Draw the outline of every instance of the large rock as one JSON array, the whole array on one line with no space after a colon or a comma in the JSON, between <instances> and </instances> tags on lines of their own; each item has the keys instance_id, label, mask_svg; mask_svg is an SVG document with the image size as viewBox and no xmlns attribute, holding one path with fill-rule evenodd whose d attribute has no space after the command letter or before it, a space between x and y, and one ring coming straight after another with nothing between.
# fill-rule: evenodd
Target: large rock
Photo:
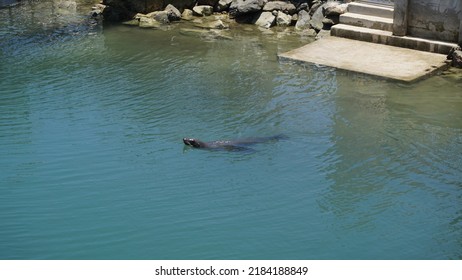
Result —
<instances>
[{"instance_id":1,"label":"large rock","mask_svg":"<svg viewBox=\"0 0 462 280\"><path fill-rule=\"evenodd\" d=\"M315 11L310 20L310 24L312 27L313 28L318 31L322 30L323 26L323 22L324 18L323 9L321 5L316 11Z\"/></svg>"},{"instance_id":2,"label":"large rock","mask_svg":"<svg viewBox=\"0 0 462 280\"><path fill-rule=\"evenodd\" d=\"M285 12L279 11L277 13L276 24L279 26L284 26L282 27L288 26L290 25L292 21L292 17L290 15L283 13Z\"/></svg>"},{"instance_id":3,"label":"large rock","mask_svg":"<svg viewBox=\"0 0 462 280\"><path fill-rule=\"evenodd\" d=\"M305 10L301 10L298 14L298 19L295 26L295 29L300 30L311 29L311 25L310 23L311 17L307 11Z\"/></svg>"},{"instance_id":4,"label":"large rock","mask_svg":"<svg viewBox=\"0 0 462 280\"><path fill-rule=\"evenodd\" d=\"M313 16L314 14L323 4L320 0L313 0L309 10L310 16Z\"/></svg>"},{"instance_id":5,"label":"large rock","mask_svg":"<svg viewBox=\"0 0 462 280\"><path fill-rule=\"evenodd\" d=\"M454 48L452 48L447 57L447 59L452 60L452 65L453 67L462 68L462 47L458 46Z\"/></svg>"},{"instance_id":6,"label":"large rock","mask_svg":"<svg viewBox=\"0 0 462 280\"><path fill-rule=\"evenodd\" d=\"M226 11L229 9L230 5L233 1L234 0L219 0L215 7L215 10L219 12Z\"/></svg>"},{"instance_id":7,"label":"large rock","mask_svg":"<svg viewBox=\"0 0 462 280\"><path fill-rule=\"evenodd\" d=\"M170 22L168 12L166 11L156 11L149 14L148 15L158 22L163 24L167 24Z\"/></svg>"},{"instance_id":8,"label":"large rock","mask_svg":"<svg viewBox=\"0 0 462 280\"><path fill-rule=\"evenodd\" d=\"M346 12L347 10L348 4L343 4L339 2L335 1L331 2L327 2L324 6L323 4L323 12L325 16L338 16Z\"/></svg>"},{"instance_id":9,"label":"large rock","mask_svg":"<svg viewBox=\"0 0 462 280\"><path fill-rule=\"evenodd\" d=\"M181 18L185 20L192 20L193 18L193 16L194 12L192 10L188 9L184 9L184 10L181 15Z\"/></svg>"},{"instance_id":10,"label":"large rock","mask_svg":"<svg viewBox=\"0 0 462 280\"><path fill-rule=\"evenodd\" d=\"M460 50L456 51L455 51L453 55L452 65L455 67L460 68L462 68L462 51Z\"/></svg>"},{"instance_id":11,"label":"large rock","mask_svg":"<svg viewBox=\"0 0 462 280\"><path fill-rule=\"evenodd\" d=\"M273 15L272 12L262 12L255 23L257 25L264 28L269 28L273 26L275 22L276 18L277 17Z\"/></svg>"},{"instance_id":12,"label":"large rock","mask_svg":"<svg viewBox=\"0 0 462 280\"><path fill-rule=\"evenodd\" d=\"M296 6L291 3L282 1L272 1L267 3L266 3L264 7L263 6L263 11L283 11L283 12L291 15L297 12Z\"/></svg>"},{"instance_id":13,"label":"large rock","mask_svg":"<svg viewBox=\"0 0 462 280\"><path fill-rule=\"evenodd\" d=\"M177 21L181 19L181 13L177 8L170 4L164 9L165 13L166 11L168 16L169 21Z\"/></svg>"},{"instance_id":14,"label":"large rock","mask_svg":"<svg viewBox=\"0 0 462 280\"><path fill-rule=\"evenodd\" d=\"M233 0L233 1L230 6L229 10L230 16L234 17L250 13L253 13L260 12L264 6L267 2L267 0Z\"/></svg>"},{"instance_id":15,"label":"large rock","mask_svg":"<svg viewBox=\"0 0 462 280\"><path fill-rule=\"evenodd\" d=\"M193 9L193 11L196 15L201 16L209 16L213 14L213 8L212 6L204 5L198 5L200 6L195 6Z\"/></svg>"},{"instance_id":16,"label":"large rock","mask_svg":"<svg viewBox=\"0 0 462 280\"><path fill-rule=\"evenodd\" d=\"M157 11L147 14L137 13L132 19L136 20L140 22L140 27L158 27L162 24L166 24L169 23L168 15L166 11ZM126 22L123 23L127 24L130 24L130 21Z\"/></svg>"}]
</instances>

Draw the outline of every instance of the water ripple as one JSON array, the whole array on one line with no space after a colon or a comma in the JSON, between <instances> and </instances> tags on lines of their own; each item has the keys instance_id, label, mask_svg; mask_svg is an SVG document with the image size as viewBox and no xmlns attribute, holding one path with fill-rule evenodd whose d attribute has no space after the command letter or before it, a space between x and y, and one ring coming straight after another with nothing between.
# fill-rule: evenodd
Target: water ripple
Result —
<instances>
[{"instance_id":1,"label":"water ripple","mask_svg":"<svg viewBox=\"0 0 462 280\"><path fill-rule=\"evenodd\" d=\"M186 37L173 25L167 30L145 30L118 25L101 26L82 20L78 11L67 20L49 9L50 1L26 1L15 18L0 10L1 57L0 104L0 258L30 259L179 258L328 258L416 258L421 259L456 258L460 255L461 169L462 126L460 85L445 77L437 77L412 85L402 85L328 68L277 62L277 53L300 43L278 36L270 37L249 26L230 30L234 40L210 40L195 36ZM287 134L287 140L256 145L253 153L214 152L183 147L182 137L196 137L205 140L231 139L279 134ZM29 17L35 8L37 13L34 21Z\"/></svg>"}]
</instances>

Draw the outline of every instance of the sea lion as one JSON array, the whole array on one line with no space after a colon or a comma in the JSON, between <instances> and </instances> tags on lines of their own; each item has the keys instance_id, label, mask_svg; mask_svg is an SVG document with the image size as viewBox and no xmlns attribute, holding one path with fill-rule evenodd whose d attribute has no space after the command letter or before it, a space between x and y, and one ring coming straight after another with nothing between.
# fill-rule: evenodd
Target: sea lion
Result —
<instances>
[{"instance_id":1,"label":"sea lion","mask_svg":"<svg viewBox=\"0 0 462 280\"><path fill-rule=\"evenodd\" d=\"M195 148L206 149L224 150L233 151L238 151L253 150L247 147L251 145L272 141L275 141L288 138L284 135L280 134L281 135L277 135L268 137L255 137L242 139L232 140L222 140L206 142L193 138L182 138L185 145Z\"/></svg>"}]
</instances>

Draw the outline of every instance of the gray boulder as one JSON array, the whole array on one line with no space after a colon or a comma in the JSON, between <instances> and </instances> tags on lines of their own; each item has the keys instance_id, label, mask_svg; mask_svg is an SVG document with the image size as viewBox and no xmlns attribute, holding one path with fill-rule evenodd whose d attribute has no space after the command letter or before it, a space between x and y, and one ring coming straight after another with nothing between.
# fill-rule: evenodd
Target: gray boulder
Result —
<instances>
[{"instance_id":1,"label":"gray boulder","mask_svg":"<svg viewBox=\"0 0 462 280\"><path fill-rule=\"evenodd\" d=\"M184 9L184 10L181 15L181 18L184 20L192 20L193 18L193 14L194 14L192 10L188 9Z\"/></svg>"},{"instance_id":2,"label":"gray boulder","mask_svg":"<svg viewBox=\"0 0 462 280\"><path fill-rule=\"evenodd\" d=\"M311 28L311 24L310 23L311 17L307 11L303 10L301 10L298 14L298 19L295 26L295 29L300 30L310 29Z\"/></svg>"},{"instance_id":3,"label":"gray boulder","mask_svg":"<svg viewBox=\"0 0 462 280\"><path fill-rule=\"evenodd\" d=\"M313 28L318 31L322 30L323 26L323 20L324 18L323 9L321 5L314 13L311 18L310 20L310 24L312 27Z\"/></svg>"},{"instance_id":4,"label":"gray boulder","mask_svg":"<svg viewBox=\"0 0 462 280\"><path fill-rule=\"evenodd\" d=\"M314 14L323 4L320 0L314 0L311 5L310 9L309 10L310 16L313 16Z\"/></svg>"},{"instance_id":5,"label":"gray boulder","mask_svg":"<svg viewBox=\"0 0 462 280\"><path fill-rule=\"evenodd\" d=\"M325 16L338 16L345 13L347 10L348 4L343 4L339 2L335 1L331 2L327 2L327 3L323 5L323 11Z\"/></svg>"},{"instance_id":6,"label":"gray boulder","mask_svg":"<svg viewBox=\"0 0 462 280\"><path fill-rule=\"evenodd\" d=\"M167 24L170 22L169 19L168 12L164 11L154 11L156 12L149 13L147 16L152 18L159 23L166 24Z\"/></svg>"},{"instance_id":7,"label":"gray boulder","mask_svg":"<svg viewBox=\"0 0 462 280\"><path fill-rule=\"evenodd\" d=\"M212 6L204 5L198 5L200 6L195 6L193 9L193 13L194 11L195 15L202 16L209 16L213 14L213 8Z\"/></svg>"},{"instance_id":8,"label":"gray boulder","mask_svg":"<svg viewBox=\"0 0 462 280\"><path fill-rule=\"evenodd\" d=\"M181 19L181 14L179 10L175 7L173 5L169 4L164 10L166 12L167 12L168 17L169 21L177 21Z\"/></svg>"},{"instance_id":9,"label":"gray boulder","mask_svg":"<svg viewBox=\"0 0 462 280\"><path fill-rule=\"evenodd\" d=\"M273 15L272 12L262 12L255 23L258 26L265 28L269 28L273 26L275 22L276 18L277 17Z\"/></svg>"},{"instance_id":10,"label":"gray boulder","mask_svg":"<svg viewBox=\"0 0 462 280\"><path fill-rule=\"evenodd\" d=\"M231 4L233 0L219 0L216 6L215 5L215 10L218 12L227 11L229 9L230 5Z\"/></svg>"},{"instance_id":11,"label":"gray boulder","mask_svg":"<svg viewBox=\"0 0 462 280\"><path fill-rule=\"evenodd\" d=\"M276 10L277 11L283 11L283 12L291 15L296 13L297 9L296 8L292 3L281 1L273 1L266 3L263 8L263 11L267 11L271 12Z\"/></svg>"},{"instance_id":12,"label":"gray boulder","mask_svg":"<svg viewBox=\"0 0 462 280\"><path fill-rule=\"evenodd\" d=\"M292 20L292 16L288 15L281 11L278 11L276 20L276 24L279 26L289 26L291 24Z\"/></svg>"},{"instance_id":13,"label":"gray boulder","mask_svg":"<svg viewBox=\"0 0 462 280\"><path fill-rule=\"evenodd\" d=\"M462 68L462 51L460 50L456 50L458 51L454 51L452 60L452 64L453 66L458 68Z\"/></svg>"},{"instance_id":14,"label":"gray boulder","mask_svg":"<svg viewBox=\"0 0 462 280\"><path fill-rule=\"evenodd\" d=\"M233 0L233 1L230 5L229 11L230 15L234 17L250 13L253 13L260 12L264 6L267 2L267 0Z\"/></svg>"},{"instance_id":15,"label":"gray boulder","mask_svg":"<svg viewBox=\"0 0 462 280\"><path fill-rule=\"evenodd\" d=\"M462 68L462 48L461 46L457 46L457 47L452 48L447 57L448 60L452 60L452 65L453 67Z\"/></svg>"}]
</instances>

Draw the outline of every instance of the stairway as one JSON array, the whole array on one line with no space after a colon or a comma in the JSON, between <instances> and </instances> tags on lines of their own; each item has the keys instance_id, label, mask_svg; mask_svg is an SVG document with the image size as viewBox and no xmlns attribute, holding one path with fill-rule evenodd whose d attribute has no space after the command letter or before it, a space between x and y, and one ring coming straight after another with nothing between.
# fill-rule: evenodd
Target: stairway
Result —
<instances>
[{"instance_id":1,"label":"stairway","mask_svg":"<svg viewBox=\"0 0 462 280\"><path fill-rule=\"evenodd\" d=\"M348 8L348 12L340 16L340 21L342 24L354 26L387 31L392 32L393 26L393 8L388 6L383 6L352 2Z\"/></svg>"},{"instance_id":2,"label":"stairway","mask_svg":"<svg viewBox=\"0 0 462 280\"><path fill-rule=\"evenodd\" d=\"M348 7L348 11L340 16L340 23L332 27L330 35L334 36L363 41L388 45L444 54L448 54L452 47L456 46L456 44L406 36L397 36L393 35L393 7L382 5L369 4L357 2L351 2Z\"/></svg>"}]
</instances>

